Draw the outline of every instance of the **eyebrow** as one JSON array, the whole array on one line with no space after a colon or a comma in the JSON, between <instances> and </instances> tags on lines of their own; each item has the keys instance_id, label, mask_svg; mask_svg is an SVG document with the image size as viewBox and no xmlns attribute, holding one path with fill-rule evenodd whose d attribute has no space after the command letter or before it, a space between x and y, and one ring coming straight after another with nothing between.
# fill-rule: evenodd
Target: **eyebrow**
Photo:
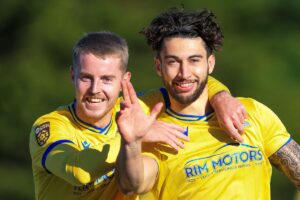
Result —
<instances>
[{"instance_id":1,"label":"eyebrow","mask_svg":"<svg viewBox=\"0 0 300 200\"><path fill-rule=\"evenodd\" d=\"M116 78L116 76L114 75L105 75L101 76L101 78Z\"/></svg>"},{"instance_id":2,"label":"eyebrow","mask_svg":"<svg viewBox=\"0 0 300 200\"><path fill-rule=\"evenodd\" d=\"M100 78L114 78L117 76L113 75L101 75ZM82 75L85 76L93 76L93 74L88 73L84 72L80 72L81 77Z\"/></svg>"},{"instance_id":3,"label":"eyebrow","mask_svg":"<svg viewBox=\"0 0 300 200\"><path fill-rule=\"evenodd\" d=\"M192 55L187 58L203 58L203 55L197 54L193 55ZM163 57L166 59L171 58L175 59L179 59L177 56L173 55L167 55Z\"/></svg>"},{"instance_id":4,"label":"eyebrow","mask_svg":"<svg viewBox=\"0 0 300 200\"><path fill-rule=\"evenodd\" d=\"M198 54L196 55L189 56L189 58L203 58L203 55Z\"/></svg>"}]
</instances>

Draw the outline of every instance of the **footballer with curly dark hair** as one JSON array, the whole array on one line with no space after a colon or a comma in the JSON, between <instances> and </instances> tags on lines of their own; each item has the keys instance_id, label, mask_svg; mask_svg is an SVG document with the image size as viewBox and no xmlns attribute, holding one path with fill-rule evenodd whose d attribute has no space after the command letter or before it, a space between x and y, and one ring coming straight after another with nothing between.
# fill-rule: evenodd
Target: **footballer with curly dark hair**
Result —
<instances>
[{"instance_id":1,"label":"footballer with curly dark hair","mask_svg":"<svg viewBox=\"0 0 300 200\"><path fill-rule=\"evenodd\" d=\"M139 107L134 90L130 84L123 84L123 93L126 106L122 107L117 121L122 140L116 168L116 178L123 193L127 194L151 192L158 199L270 199L270 185L272 170L271 164L281 170L299 190L300 186L300 147L291 137L280 120L269 108L253 99L249 98L238 98L248 111L248 119L242 124L245 129L243 136L243 142L239 143L226 135L217 120L212 104L209 100L207 83L208 74L212 73L215 63L214 51L219 49L222 45L223 35L213 13L207 9L191 12L175 9L171 9L155 18L148 27L141 32L145 35L148 43L157 53L155 60L156 71L163 81L165 88L151 92L139 98L153 110L150 115L145 115ZM141 140L148 130L157 114L158 120L174 123L186 128L185 134L190 140L184 143L185 148L175 152L167 146L158 143L142 145ZM164 102L163 111L159 112L159 106L158 102Z\"/></svg>"},{"instance_id":2,"label":"footballer with curly dark hair","mask_svg":"<svg viewBox=\"0 0 300 200\"><path fill-rule=\"evenodd\" d=\"M219 25L217 24L215 15L211 11L204 9L201 11L193 11L189 12L173 8L168 11L163 13L154 19L148 27L143 29L140 33L144 34L146 38L148 45L151 46L154 51L160 52L162 45L163 39L167 37L179 37L192 38L201 37L205 43L205 47L208 53L208 56L212 54L214 50L218 50L222 45L224 37Z\"/></svg>"}]
</instances>

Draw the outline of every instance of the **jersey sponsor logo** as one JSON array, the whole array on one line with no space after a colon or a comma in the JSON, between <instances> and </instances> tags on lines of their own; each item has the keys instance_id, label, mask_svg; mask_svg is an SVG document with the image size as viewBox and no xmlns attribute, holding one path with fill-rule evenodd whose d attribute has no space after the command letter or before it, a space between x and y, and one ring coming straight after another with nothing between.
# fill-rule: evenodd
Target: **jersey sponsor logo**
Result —
<instances>
[{"instance_id":1,"label":"jersey sponsor logo","mask_svg":"<svg viewBox=\"0 0 300 200\"><path fill-rule=\"evenodd\" d=\"M102 187L108 184L112 179L115 173L115 169L113 169L113 170L104 175L99 178L95 180L94 185L97 187Z\"/></svg>"},{"instance_id":2,"label":"jersey sponsor logo","mask_svg":"<svg viewBox=\"0 0 300 200\"><path fill-rule=\"evenodd\" d=\"M96 179L96 180L84 185L78 186L73 186L73 194L79 196L77 195L81 195L91 190L93 190L99 187L103 187L110 183L114 175L115 169L112 170L106 174Z\"/></svg>"},{"instance_id":3,"label":"jersey sponsor logo","mask_svg":"<svg viewBox=\"0 0 300 200\"><path fill-rule=\"evenodd\" d=\"M50 136L50 122L46 122L44 123L43 123L39 125L35 128L35 134L37 142L40 146L43 146L49 138Z\"/></svg>"},{"instance_id":4,"label":"jersey sponsor logo","mask_svg":"<svg viewBox=\"0 0 300 200\"><path fill-rule=\"evenodd\" d=\"M189 160L185 163L184 168L184 173L187 181L191 182L197 179L205 179L214 174L229 171L235 170L246 167L253 167L262 165L263 161L263 156L261 151L259 147L251 146L246 144L242 144L238 146L231 144L227 144L217 149L212 155L210 155L203 157L197 157Z\"/></svg>"}]
</instances>

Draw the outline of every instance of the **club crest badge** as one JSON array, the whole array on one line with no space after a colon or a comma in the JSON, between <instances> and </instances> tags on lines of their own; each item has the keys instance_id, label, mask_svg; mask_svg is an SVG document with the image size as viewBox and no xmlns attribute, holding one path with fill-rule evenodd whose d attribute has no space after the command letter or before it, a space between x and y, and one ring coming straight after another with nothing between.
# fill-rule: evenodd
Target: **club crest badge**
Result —
<instances>
[{"instance_id":1,"label":"club crest badge","mask_svg":"<svg viewBox=\"0 0 300 200\"><path fill-rule=\"evenodd\" d=\"M40 146L43 146L49 138L50 136L50 122L46 122L42 124L41 124L35 128L35 134L37 142Z\"/></svg>"}]
</instances>

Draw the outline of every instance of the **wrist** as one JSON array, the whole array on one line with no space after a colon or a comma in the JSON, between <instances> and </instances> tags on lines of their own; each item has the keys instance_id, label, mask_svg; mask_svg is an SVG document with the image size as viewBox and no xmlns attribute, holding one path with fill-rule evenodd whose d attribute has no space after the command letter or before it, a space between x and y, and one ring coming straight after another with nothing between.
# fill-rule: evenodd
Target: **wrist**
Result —
<instances>
[{"instance_id":1,"label":"wrist","mask_svg":"<svg viewBox=\"0 0 300 200\"><path fill-rule=\"evenodd\" d=\"M130 142L125 140L122 137L121 141L121 145L127 150L134 151L141 151L141 147L142 143L141 140L137 140L131 141Z\"/></svg>"},{"instance_id":2,"label":"wrist","mask_svg":"<svg viewBox=\"0 0 300 200\"><path fill-rule=\"evenodd\" d=\"M222 90L224 91L221 91L217 93L211 98L210 103L213 107L220 102L227 98L231 96L226 90Z\"/></svg>"}]
</instances>

